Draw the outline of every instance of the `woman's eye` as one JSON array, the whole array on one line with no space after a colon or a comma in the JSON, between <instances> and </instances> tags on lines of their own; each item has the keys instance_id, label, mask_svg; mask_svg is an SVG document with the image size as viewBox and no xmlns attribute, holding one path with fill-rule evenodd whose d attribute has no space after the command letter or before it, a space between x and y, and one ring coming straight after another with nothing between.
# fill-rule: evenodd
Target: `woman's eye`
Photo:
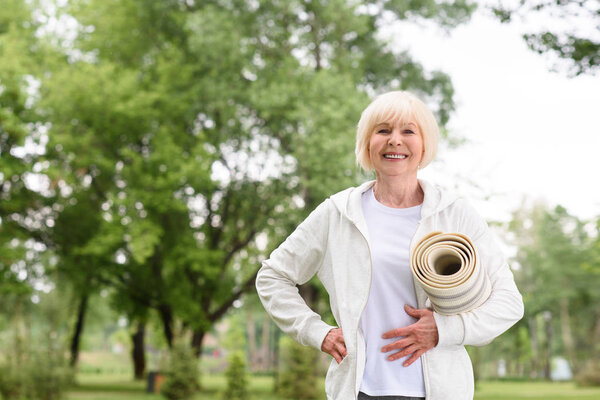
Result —
<instances>
[{"instance_id":1,"label":"woman's eye","mask_svg":"<svg viewBox=\"0 0 600 400\"><path fill-rule=\"evenodd\" d=\"M379 133L384 134L386 134L390 132L389 129L381 129L377 132Z\"/></svg>"},{"instance_id":2,"label":"woman's eye","mask_svg":"<svg viewBox=\"0 0 600 400\"><path fill-rule=\"evenodd\" d=\"M413 134L415 133L411 130L405 130L404 132L408 134Z\"/></svg>"}]
</instances>

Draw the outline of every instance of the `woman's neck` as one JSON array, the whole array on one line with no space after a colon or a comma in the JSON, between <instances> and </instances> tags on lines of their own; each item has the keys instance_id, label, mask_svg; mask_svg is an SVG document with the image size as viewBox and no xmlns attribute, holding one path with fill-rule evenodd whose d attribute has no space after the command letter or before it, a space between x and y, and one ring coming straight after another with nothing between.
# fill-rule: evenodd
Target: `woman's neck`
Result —
<instances>
[{"instance_id":1,"label":"woman's neck","mask_svg":"<svg viewBox=\"0 0 600 400\"><path fill-rule=\"evenodd\" d=\"M377 201L388 207L397 208L406 208L416 206L423 203L424 195L416 176L409 179L405 177L386 177L385 179L377 176L375 184L373 188L374 194Z\"/></svg>"}]
</instances>

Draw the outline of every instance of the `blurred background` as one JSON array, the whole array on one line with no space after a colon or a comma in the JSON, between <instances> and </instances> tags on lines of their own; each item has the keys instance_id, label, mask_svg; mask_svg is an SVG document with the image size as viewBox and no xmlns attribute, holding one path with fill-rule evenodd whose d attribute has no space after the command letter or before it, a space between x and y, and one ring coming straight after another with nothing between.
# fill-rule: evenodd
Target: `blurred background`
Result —
<instances>
[{"instance_id":1,"label":"blurred background","mask_svg":"<svg viewBox=\"0 0 600 400\"><path fill-rule=\"evenodd\" d=\"M487 220L504 247L525 302L525 318L488 346L469 349L477 382L475 399L600 399L600 163L597 153L600 146L600 2L593 0L472 1L326 0L4 0L0 1L0 394L3 399L325 399L323 381L330 356L293 343L269 320L254 291L254 280L261 262L326 196L369 179L354 163L354 136L360 113L375 95L392 89L410 90L433 109L443 131L439 157L420 176L464 194ZM309 305L334 325L325 291L316 280L298 289Z\"/></svg>"}]
</instances>

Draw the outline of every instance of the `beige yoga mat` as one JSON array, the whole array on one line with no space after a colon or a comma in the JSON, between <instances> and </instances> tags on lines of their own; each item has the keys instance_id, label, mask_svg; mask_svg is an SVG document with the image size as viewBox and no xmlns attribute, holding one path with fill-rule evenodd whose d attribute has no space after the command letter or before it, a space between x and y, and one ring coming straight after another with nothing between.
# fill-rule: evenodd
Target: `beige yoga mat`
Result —
<instances>
[{"instance_id":1,"label":"beige yoga mat","mask_svg":"<svg viewBox=\"0 0 600 400\"><path fill-rule=\"evenodd\" d=\"M412 272L418 283L427 294L435 311L444 315L451 315L472 310L480 306L489 296L491 292L491 285L487 275L480 265L477 253L472 242L466 235L458 233L450 233L434 232L422 238L413 251L410 260Z\"/></svg>"}]
</instances>

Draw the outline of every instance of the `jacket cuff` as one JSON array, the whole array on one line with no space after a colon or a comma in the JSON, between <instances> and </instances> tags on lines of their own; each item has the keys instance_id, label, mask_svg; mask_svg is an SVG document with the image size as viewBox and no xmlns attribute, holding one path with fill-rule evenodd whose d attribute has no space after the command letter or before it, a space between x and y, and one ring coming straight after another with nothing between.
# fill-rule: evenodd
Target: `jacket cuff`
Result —
<instances>
[{"instance_id":1,"label":"jacket cuff","mask_svg":"<svg viewBox=\"0 0 600 400\"><path fill-rule=\"evenodd\" d=\"M461 315L441 315L436 312L433 313L437 327L439 339L436 347L452 346L463 345L465 333L464 324Z\"/></svg>"},{"instance_id":2,"label":"jacket cuff","mask_svg":"<svg viewBox=\"0 0 600 400\"><path fill-rule=\"evenodd\" d=\"M320 351L323 342L330 330L336 328L327 324L321 320L314 322L308 329L302 344L311 346L315 348Z\"/></svg>"}]
</instances>

